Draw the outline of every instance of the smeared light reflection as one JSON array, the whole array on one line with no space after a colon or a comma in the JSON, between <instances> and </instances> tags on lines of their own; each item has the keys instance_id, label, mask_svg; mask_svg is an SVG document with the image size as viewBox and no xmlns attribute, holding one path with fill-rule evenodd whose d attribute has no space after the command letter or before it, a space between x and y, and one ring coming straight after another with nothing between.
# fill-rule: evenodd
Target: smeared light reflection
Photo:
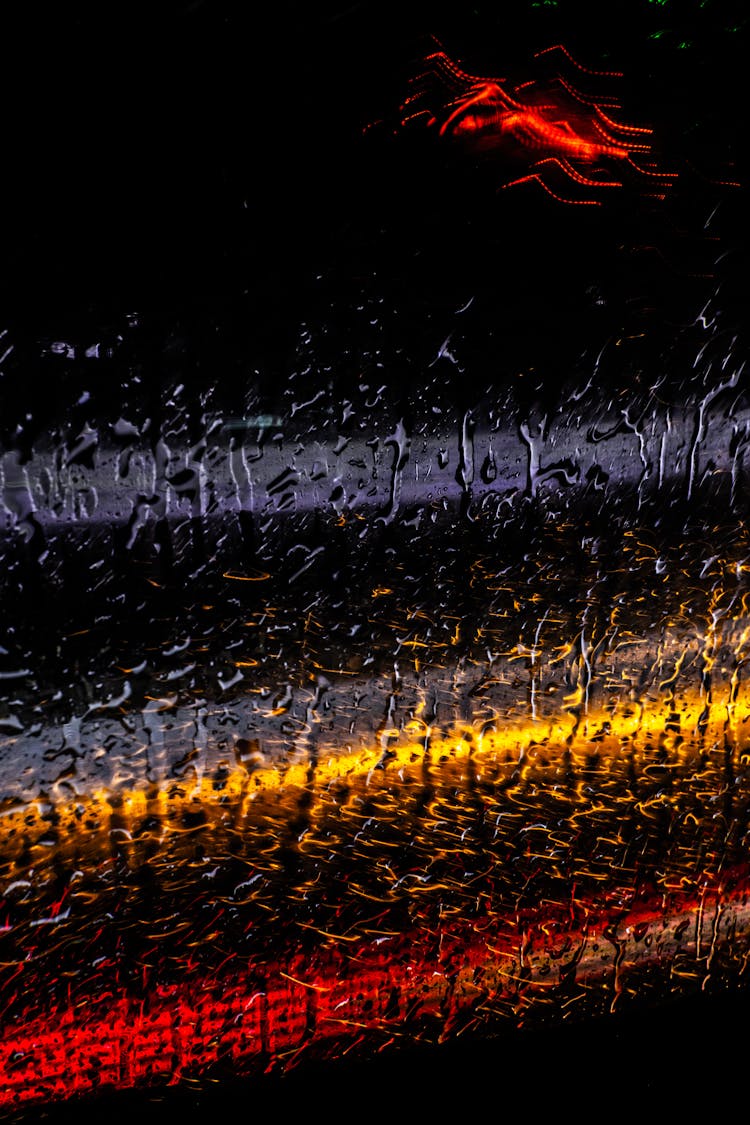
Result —
<instances>
[{"instance_id":1,"label":"smeared light reflection","mask_svg":"<svg viewBox=\"0 0 750 1125\"><path fill-rule=\"evenodd\" d=\"M504 182L504 188L535 182L560 203L600 206L597 196L602 189L622 187L626 176L640 190L661 199L677 174L660 169L653 156L651 129L619 121L613 114L619 107L614 97L583 92L561 72L552 79L527 81L513 86L505 79L469 74L442 49L426 56L424 73L415 81L415 89L403 106L405 125L416 120L437 128L440 136L455 138L481 153L502 152L510 160L523 160L529 170ZM561 45L540 52L536 58L559 58L586 79L607 80L622 78L620 73L585 68Z\"/></svg>"},{"instance_id":2,"label":"smeared light reflection","mask_svg":"<svg viewBox=\"0 0 750 1125\"><path fill-rule=\"evenodd\" d=\"M434 732L418 718L400 740L353 753L335 746L303 764L259 766L251 755L233 770L121 792L95 791L68 805L41 801L5 810L0 831L4 860L1 950L5 1005L0 1061L5 1102L64 1096L105 1086L151 1085L212 1076L230 1063L234 1074L253 1074L399 1041L440 1043L466 1030L584 1017L664 990L686 992L742 972L750 949L746 836L750 792L743 729L748 704L737 677L675 696L666 677L660 699L613 711L582 710L574 692L563 711L544 722Z\"/></svg>"}]
</instances>

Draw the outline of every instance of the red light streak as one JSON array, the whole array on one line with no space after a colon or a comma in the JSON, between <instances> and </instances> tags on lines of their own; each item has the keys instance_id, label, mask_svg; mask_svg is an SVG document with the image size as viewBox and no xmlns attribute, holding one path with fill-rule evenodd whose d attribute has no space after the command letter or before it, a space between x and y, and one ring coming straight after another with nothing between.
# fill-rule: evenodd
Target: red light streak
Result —
<instances>
[{"instance_id":1,"label":"red light streak","mask_svg":"<svg viewBox=\"0 0 750 1125\"><path fill-rule=\"evenodd\" d=\"M613 97L586 95L575 88L562 74L543 83L533 80L517 84L510 93L505 79L474 76L463 69L441 49L426 57L424 73L415 81L415 91L405 102L402 126L425 118L429 127L437 126L440 137L451 138L481 152L499 151L511 162L525 161L527 170L500 186L507 187L536 182L553 198L564 203L598 205L602 202L593 196L601 188L624 187L625 175L637 188L641 177L655 178L662 193L674 180L677 174L641 166L633 157L651 153L651 129L615 120L603 107L618 107ZM536 59L558 52L583 75L616 80L621 72L596 70L581 66L561 44L537 53ZM555 179L567 180L577 193L572 198L555 188ZM429 89L437 87L440 104L437 110L428 107ZM529 167L528 154L540 154ZM585 165L587 173L575 165Z\"/></svg>"},{"instance_id":2,"label":"red light streak","mask_svg":"<svg viewBox=\"0 0 750 1125\"><path fill-rule=\"evenodd\" d=\"M409 934L388 934L342 946L333 934L311 950L261 962L226 959L207 975L198 964L187 966L179 982L152 984L145 970L140 988L93 986L26 1019L8 1020L0 1034L0 1106L17 1106L90 1094L103 1090L177 1085L184 1081L208 1081L229 1064L234 1077L256 1077L271 1071L288 1072L303 1058L330 1061L350 1052L384 1049L396 1040L440 1044L469 1028L499 1020L521 1026L565 992L573 977L582 990L608 995L612 1010L644 969L681 962L686 980L698 981L710 973L712 959L734 945L739 959L750 924L746 876L736 875L730 891L708 887L698 899L674 893L667 904L655 900L630 908L575 898L511 916L480 916L472 922L452 917L436 932L422 927Z\"/></svg>"},{"instance_id":3,"label":"red light streak","mask_svg":"<svg viewBox=\"0 0 750 1125\"><path fill-rule=\"evenodd\" d=\"M579 62L574 57L563 44L555 44L536 53L536 57L541 57L555 51L559 51L567 58L570 63L583 73L598 77L623 77L623 72L599 70L585 67Z\"/></svg>"}]
</instances>

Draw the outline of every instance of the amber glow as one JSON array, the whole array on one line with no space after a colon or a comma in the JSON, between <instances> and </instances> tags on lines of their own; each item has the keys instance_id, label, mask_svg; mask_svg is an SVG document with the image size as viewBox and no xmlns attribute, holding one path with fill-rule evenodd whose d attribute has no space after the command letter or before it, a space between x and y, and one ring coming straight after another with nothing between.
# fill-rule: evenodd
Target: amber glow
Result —
<instances>
[{"instance_id":1,"label":"amber glow","mask_svg":"<svg viewBox=\"0 0 750 1125\"><path fill-rule=\"evenodd\" d=\"M208 814L220 812L228 803L254 801L259 794L273 792L293 793L300 788L322 794L338 781L368 783L378 776L397 786L405 770L418 770L424 766L439 768L449 761L456 770L469 761L471 771L480 777L486 769L495 778L498 770L519 782L544 760L544 769L561 768L564 762L583 766L594 746L615 760L658 738L662 749L672 749L677 761L693 753L692 743L683 736L700 730L703 744L712 738L723 745L728 734L737 738L739 745L750 702L738 697L739 682L737 677L723 691L714 689L710 702L699 692L682 695L676 717L674 698L665 690L661 701L620 705L620 711L590 709L582 717L578 712L584 695L581 686L566 698L564 711L546 719L516 723L456 727L448 733L438 733L416 716L403 732L387 732L388 746L322 749L316 760L243 767L217 777L192 775L188 782L147 785L117 793L97 789L72 804L54 805L55 822L75 835L91 816L136 818L156 811L176 821L188 810L199 807ZM35 822L43 834L51 806L43 801L4 810L0 824L0 849L5 857L13 853L12 840L28 833ZM680 671L679 660L673 677L663 681L660 687L667 690Z\"/></svg>"}]
</instances>

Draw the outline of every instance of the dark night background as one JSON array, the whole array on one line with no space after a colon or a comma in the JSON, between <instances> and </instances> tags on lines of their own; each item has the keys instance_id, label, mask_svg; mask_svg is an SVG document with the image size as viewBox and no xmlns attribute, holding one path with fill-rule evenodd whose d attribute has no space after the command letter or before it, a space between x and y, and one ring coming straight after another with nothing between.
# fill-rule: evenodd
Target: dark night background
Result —
<instances>
[{"instance_id":1,"label":"dark night background","mask_svg":"<svg viewBox=\"0 0 750 1125\"><path fill-rule=\"evenodd\" d=\"M685 378L679 357L690 352L690 325L706 300L715 295L724 326L743 341L747 291L745 99L748 16L742 0L611 0L607 4L570 0L456 3L335 2L256 5L217 0L153 4L61 2L51 12L34 3L0 17L2 67L0 330L8 328L16 351L0 378L3 441L31 414L28 441L66 402L78 375L39 363L40 340L117 333L135 311L140 320L126 347L168 366L175 352L194 382L221 369L228 379L249 364L269 389L293 364L291 339L306 316L328 321L331 362L351 326L351 305L358 293L381 293L398 312L407 358L394 395L417 391L446 312L475 295L467 381L454 387L457 399L488 379L535 371L534 394L554 395L562 372L590 362L592 343L615 331L638 337L623 367L608 372L613 384L668 363L669 379ZM627 1104L636 1114L656 1105L684 1109L703 1096L722 1098L743 1075L741 1042L750 1006L745 993L646 1008L634 1016L392 1056L194 1093L108 1095L98 1102L35 1112L51 1121L186 1117L280 1109L353 1116L366 1104L388 1114L431 1112L453 1102L468 1114L564 1110L603 1114ZM560 41L584 63L623 71L624 119L653 124L665 165L678 169L679 182L662 209L626 195L604 209L560 207L533 191L499 196L493 168L439 149L422 136L393 134L398 103L432 33L473 72L523 75L534 52ZM101 404L116 401L118 388L105 369L92 393ZM333 381L342 392L348 375L344 369Z\"/></svg>"}]
</instances>

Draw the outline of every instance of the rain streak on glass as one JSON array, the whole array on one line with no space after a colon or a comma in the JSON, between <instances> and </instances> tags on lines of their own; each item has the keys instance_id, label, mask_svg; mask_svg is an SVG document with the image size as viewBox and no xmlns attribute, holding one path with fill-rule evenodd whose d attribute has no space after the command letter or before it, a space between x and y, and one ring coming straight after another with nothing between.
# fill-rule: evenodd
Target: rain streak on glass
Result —
<instances>
[{"instance_id":1,"label":"rain streak on glass","mask_svg":"<svg viewBox=\"0 0 750 1125\"><path fill-rule=\"evenodd\" d=\"M500 79L518 60L498 53L497 77L479 78L441 49L395 99L397 129L359 128L356 160L372 160L369 205L331 219L330 249L313 245L264 324L241 285L178 311L126 305L110 316L84 310L0 326L3 409L0 469L0 1103L12 1108L96 1091L252 1076L414 1045L620 1015L642 1004L737 987L750 955L747 659L750 653L750 534L746 523L750 396L723 213L732 216L731 176L698 178L603 90L619 78L606 63L586 69L572 50L535 46L544 80Z\"/></svg>"}]
</instances>

